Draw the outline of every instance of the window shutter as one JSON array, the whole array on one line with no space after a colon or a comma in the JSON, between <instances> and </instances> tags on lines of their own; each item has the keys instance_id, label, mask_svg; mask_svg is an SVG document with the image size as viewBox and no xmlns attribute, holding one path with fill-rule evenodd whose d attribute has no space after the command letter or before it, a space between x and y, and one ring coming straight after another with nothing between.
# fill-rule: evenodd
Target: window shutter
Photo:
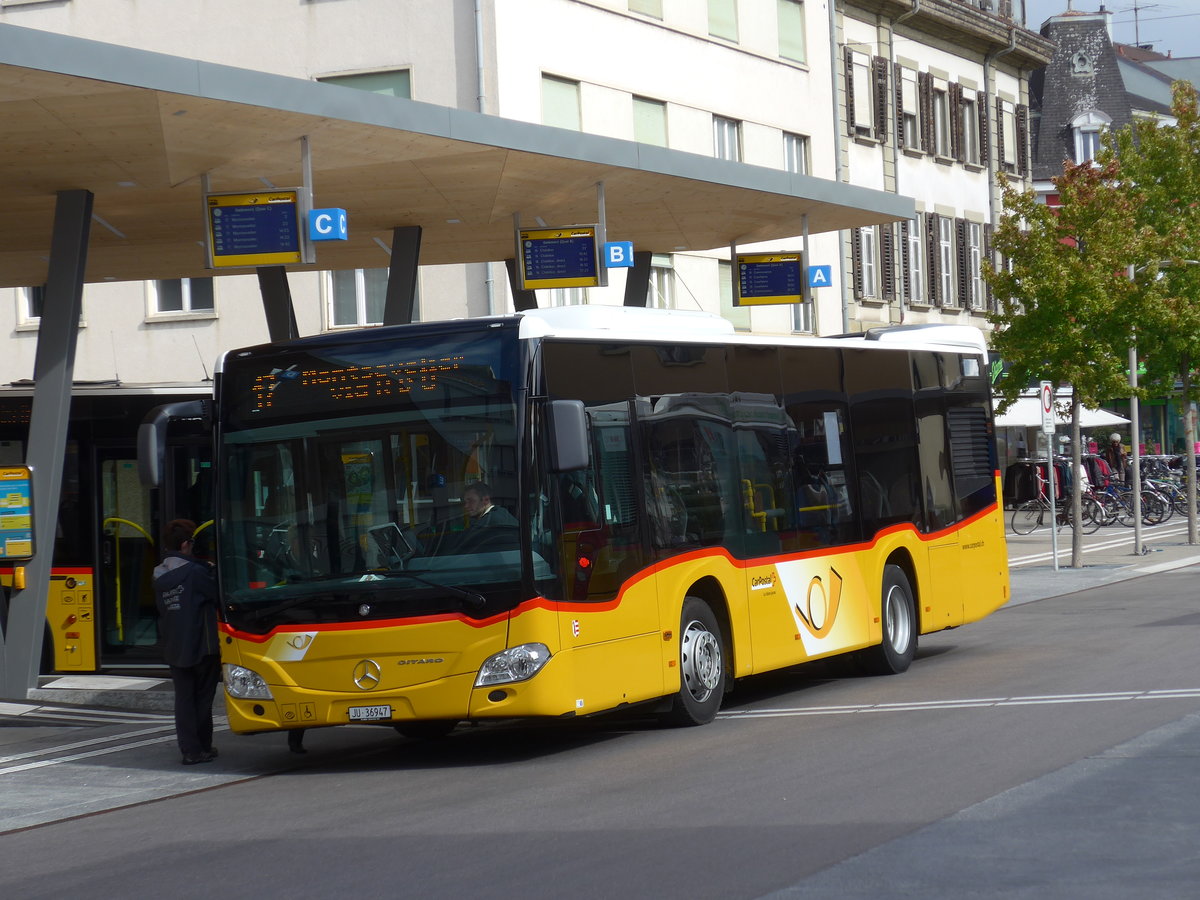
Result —
<instances>
[{"instance_id":1,"label":"window shutter","mask_svg":"<svg viewBox=\"0 0 1200 900\"><path fill-rule=\"evenodd\" d=\"M893 85L894 115L893 120L896 138L896 147L903 149L905 145L904 112L902 66L895 64L893 68Z\"/></svg>"},{"instance_id":2,"label":"window shutter","mask_svg":"<svg viewBox=\"0 0 1200 900\"><path fill-rule=\"evenodd\" d=\"M965 161L963 149L964 140L963 129L963 92L961 84L952 81L949 86L948 95L950 118L950 156L960 163Z\"/></svg>"},{"instance_id":3,"label":"window shutter","mask_svg":"<svg viewBox=\"0 0 1200 900\"><path fill-rule=\"evenodd\" d=\"M940 305L941 286L940 271L941 265L938 236L940 215L932 213L926 216L926 254L927 262L928 300L930 304L935 306Z\"/></svg>"},{"instance_id":4,"label":"window shutter","mask_svg":"<svg viewBox=\"0 0 1200 900\"><path fill-rule=\"evenodd\" d=\"M971 274L969 264L967 226L966 220L962 218L956 218L954 235L957 266L957 296L958 307L966 309L969 305L969 298Z\"/></svg>"},{"instance_id":5,"label":"window shutter","mask_svg":"<svg viewBox=\"0 0 1200 900\"><path fill-rule=\"evenodd\" d=\"M1016 161L1018 174L1027 175L1029 171L1028 144L1028 107L1019 104L1016 109L1016 136L1018 144L1016 151Z\"/></svg>"},{"instance_id":6,"label":"window shutter","mask_svg":"<svg viewBox=\"0 0 1200 900\"><path fill-rule=\"evenodd\" d=\"M854 84L853 53L849 47L844 47L844 70L846 105L846 114L847 132L852 137L856 135Z\"/></svg>"},{"instance_id":7,"label":"window shutter","mask_svg":"<svg viewBox=\"0 0 1200 900\"><path fill-rule=\"evenodd\" d=\"M862 245L861 234L858 228L851 228L852 279L852 286L853 294L856 299L861 299L863 295L863 288Z\"/></svg>"},{"instance_id":8,"label":"window shutter","mask_svg":"<svg viewBox=\"0 0 1200 900\"><path fill-rule=\"evenodd\" d=\"M989 145L990 131L989 125L990 119L990 111L988 107L986 92L977 92L977 103L976 107L979 112L978 120L979 136L979 163L985 167L989 164L990 156L990 149Z\"/></svg>"},{"instance_id":9,"label":"window shutter","mask_svg":"<svg viewBox=\"0 0 1200 900\"><path fill-rule=\"evenodd\" d=\"M895 262L894 245L895 231L893 225L882 225L879 229L880 251L880 284L881 298L887 302L894 301L896 294Z\"/></svg>"},{"instance_id":10,"label":"window shutter","mask_svg":"<svg viewBox=\"0 0 1200 900\"><path fill-rule=\"evenodd\" d=\"M932 153L934 148L933 127L933 79L931 73L921 71L918 75L920 132L921 150L927 153Z\"/></svg>"},{"instance_id":11,"label":"window shutter","mask_svg":"<svg viewBox=\"0 0 1200 900\"><path fill-rule=\"evenodd\" d=\"M911 251L909 239L911 220L900 220L899 225L899 240L900 276L902 296L911 303L914 299L912 295L911 262Z\"/></svg>"},{"instance_id":12,"label":"window shutter","mask_svg":"<svg viewBox=\"0 0 1200 900\"><path fill-rule=\"evenodd\" d=\"M996 264L993 254L992 245L992 240L994 228L992 224L989 223L984 225L984 245L983 249L984 259L994 268ZM985 290L984 304L989 311L997 312L994 293L990 281L984 278Z\"/></svg>"},{"instance_id":13,"label":"window shutter","mask_svg":"<svg viewBox=\"0 0 1200 900\"><path fill-rule=\"evenodd\" d=\"M872 58L872 77L874 89L874 131L876 139L882 142L886 142L888 135L888 63L885 58L877 56Z\"/></svg>"},{"instance_id":14,"label":"window shutter","mask_svg":"<svg viewBox=\"0 0 1200 900\"><path fill-rule=\"evenodd\" d=\"M997 140L997 162L1000 169L1004 169L1005 151L1005 144L1004 109L1003 100L996 98Z\"/></svg>"}]
</instances>

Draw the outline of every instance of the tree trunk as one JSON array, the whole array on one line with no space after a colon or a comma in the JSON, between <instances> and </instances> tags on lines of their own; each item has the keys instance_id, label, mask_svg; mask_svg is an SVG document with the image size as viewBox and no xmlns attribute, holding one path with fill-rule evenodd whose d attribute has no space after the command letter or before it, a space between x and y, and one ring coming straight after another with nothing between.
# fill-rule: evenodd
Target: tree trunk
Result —
<instances>
[{"instance_id":1,"label":"tree trunk","mask_svg":"<svg viewBox=\"0 0 1200 900\"><path fill-rule=\"evenodd\" d=\"M1196 438L1195 412L1190 394L1190 357L1185 356L1182 368L1182 397L1184 405L1184 416L1186 451L1185 482L1186 486L1188 533L1188 544L1198 544L1197 509L1196 458L1195 446Z\"/></svg>"},{"instance_id":2,"label":"tree trunk","mask_svg":"<svg viewBox=\"0 0 1200 900\"><path fill-rule=\"evenodd\" d=\"M1083 488L1081 443L1080 438L1080 416L1081 406L1074 388L1072 388L1071 455L1070 467L1072 491L1070 501L1071 505L1068 520L1077 524L1071 529L1072 539L1072 568L1083 568L1083 530L1079 526L1082 509L1081 499Z\"/></svg>"}]
</instances>

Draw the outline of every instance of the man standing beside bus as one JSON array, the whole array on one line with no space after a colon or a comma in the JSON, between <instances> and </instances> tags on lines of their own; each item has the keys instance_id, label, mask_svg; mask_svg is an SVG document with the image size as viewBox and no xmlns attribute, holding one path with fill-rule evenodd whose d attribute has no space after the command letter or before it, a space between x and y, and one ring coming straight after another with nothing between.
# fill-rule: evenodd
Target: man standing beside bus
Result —
<instances>
[{"instance_id":1,"label":"man standing beside bus","mask_svg":"<svg viewBox=\"0 0 1200 900\"><path fill-rule=\"evenodd\" d=\"M213 724L212 706L220 671L220 662L217 623L217 587L209 566L193 558L195 523L185 519L176 519L168 523L164 531L163 546L167 550L162 563L154 569L154 585L164 659L170 667L174 689L174 714L178 745L184 766L210 762L218 754L212 744Z\"/></svg>"}]
</instances>

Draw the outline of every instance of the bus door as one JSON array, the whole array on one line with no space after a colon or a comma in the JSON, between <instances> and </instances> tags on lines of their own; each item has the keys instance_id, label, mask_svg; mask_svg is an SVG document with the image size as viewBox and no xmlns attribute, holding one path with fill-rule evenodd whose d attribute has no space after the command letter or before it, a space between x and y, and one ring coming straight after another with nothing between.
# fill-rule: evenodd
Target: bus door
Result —
<instances>
[{"instance_id":1,"label":"bus door","mask_svg":"<svg viewBox=\"0 0 1200 900\"><path fill-rule=\"evenodd\" d=\"M162 526L172 518L189 518L200 527L194 552L202 559L208 555L204 547L211 546L212 489L211 478L211 450L205 441L176 441L169 445L158 497L139 480L134 446L98 447L95 451L95 470L99 501L99 565L96 580L100 667L162 664L152 572L162 557L163 548L159 546Z\"/></svg>"},{"instance_id":2,"label":"bus door","mask_svg":"<svg viewBox=\"0 0 1200 900\"><path fill-rule=\"evenodd\" d=\"M158 560L156 533L159 525L153 518L150 491L141 484L138 476L135 449L130 447L96 449L96 471L100 497L99 514L100 566L97 575L97 601L101 665L148 663L159 660L157 618L152 587L152 572Z\"/></svg>"}]
</instances>

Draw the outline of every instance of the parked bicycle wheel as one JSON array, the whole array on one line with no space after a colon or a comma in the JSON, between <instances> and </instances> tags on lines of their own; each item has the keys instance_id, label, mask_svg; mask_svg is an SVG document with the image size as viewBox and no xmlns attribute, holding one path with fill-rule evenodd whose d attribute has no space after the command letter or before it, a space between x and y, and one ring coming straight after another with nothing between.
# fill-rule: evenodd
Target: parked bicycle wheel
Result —
<instances>
[{"instance_id":1,"label":"parked bicycle wheel","mask_svg":"<svg viewBox=\"0 0 1200 900\"><path fill-rule=\"evenodd\" d=\"M1172 511L1170 505L1162 495L1156 492L1148 490L1143 490L1141 496L1143 522L1148 525L1155 525L1160 524L1168 519Z\"/></svg>"},{"instance_id":2,"label":"parked bicycle wheel","mask_svg":"<svg viewBox=\"0 0 1200 900\"><path fill-rule=\"evenodd\" d=\"M1020 535L1027 535L1043 524L1043 519L1048 510L1039 500L1033 499L1020 504L1013 513L1011 522L1013 533Z\"/></svg>"},{"instance_id":3,"label":"parked bicycle wheel","mask_svg":"<svg viewBox=\"0 0 1200 900\"><path fill-rule=\"evenodd\" d=\"M1107 516L1101 504L1094 498L1086 496L1081 498L1081 529L1083 534L1092 534L1106 522Z\"/></svg>"}]
</instances>

